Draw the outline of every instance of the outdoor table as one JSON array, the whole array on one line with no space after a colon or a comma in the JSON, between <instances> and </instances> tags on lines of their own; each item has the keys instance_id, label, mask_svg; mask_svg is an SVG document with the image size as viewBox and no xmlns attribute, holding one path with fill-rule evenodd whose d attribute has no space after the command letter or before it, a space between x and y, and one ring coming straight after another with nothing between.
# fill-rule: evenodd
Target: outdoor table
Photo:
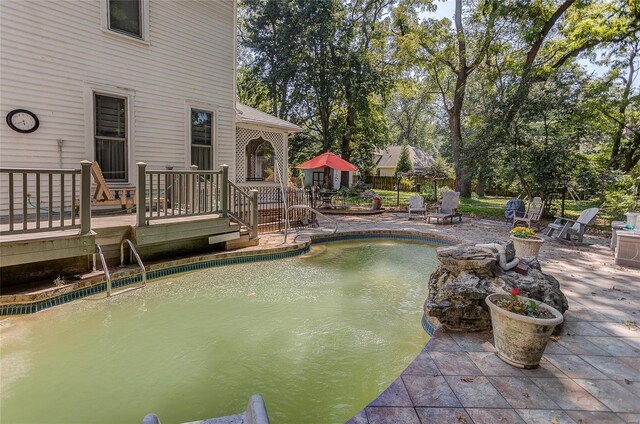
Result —
<instances>
[{"instance_id":1,"label":"outdoor table","mask_svg":"<svg viewBox=\"0 0 640 424\"><path fill-rule=\"evenodd\" d=\"M321 202L319 206L319 208L326 207L334 209L336 207L335 206L332 201L333 196L338 192L334 191L320 191L319 195L320 197Z\"/></svg>"},{"instance_id":2,"label":"outdoor table","mask_svg":"<svg viewBox=\"0 0 640 424\"><path fill-rule=\"evenodd\" d=\"M640 231L636 230L629 230L625 228L625 222L615 221L612 224L612 234L611 247L614 251L615 264L636 268L640 268Z\"/></svg>"}]
</instances>

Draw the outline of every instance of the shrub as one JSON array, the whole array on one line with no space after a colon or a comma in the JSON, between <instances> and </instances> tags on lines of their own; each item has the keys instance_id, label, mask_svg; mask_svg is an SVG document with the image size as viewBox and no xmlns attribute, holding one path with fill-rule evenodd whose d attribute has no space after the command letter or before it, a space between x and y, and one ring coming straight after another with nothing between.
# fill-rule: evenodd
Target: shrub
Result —
<instances>
[{"instance_id":1,"label":"shrub","mask_svg":"<svg viewBox=\"0 0 640 424\"><path fill-rule=\"evenodd\" d=\"M530 239L536 238L536 234L534 230L531 229L526 227L519 226L514 228L513 228L510 233L512 235L517 238Z\"/></svg>"},{"instance_id":2,"label":"shrub","mask_svg":"<svg viewBox=\"0 0 640 424\"><path fill-rule=\"evenodd\" d=\"M401 188L406 190L407 191L412 191L414 190L416 186L416 182L414 178L407 176L402 176L400 182Z\"/></svg>"}]
</instances>

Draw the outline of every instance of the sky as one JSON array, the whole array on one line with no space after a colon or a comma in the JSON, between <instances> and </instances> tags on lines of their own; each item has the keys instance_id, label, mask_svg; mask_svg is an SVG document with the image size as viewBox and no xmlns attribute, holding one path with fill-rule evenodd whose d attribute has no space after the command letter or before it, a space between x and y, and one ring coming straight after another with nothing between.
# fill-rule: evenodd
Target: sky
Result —
<instances>
[{"instance_id":1,"label":"sky","mask_svg":"<svg viewBox=\"0 0 640 424\"><path fill-rule=\"evenodd\" d=\"M436 2L437 8L436 12L430 13L425 13L424 16L428 16L433 17L438 19L447 18L453 19L455 7L455 0L441 0ZM581 65L585 67L589 72L593 72L597 77L607 72L608 68L598 65L592 63L587 59L583 59L579 58L578 61Z\"/></svg>"}]
</instances>

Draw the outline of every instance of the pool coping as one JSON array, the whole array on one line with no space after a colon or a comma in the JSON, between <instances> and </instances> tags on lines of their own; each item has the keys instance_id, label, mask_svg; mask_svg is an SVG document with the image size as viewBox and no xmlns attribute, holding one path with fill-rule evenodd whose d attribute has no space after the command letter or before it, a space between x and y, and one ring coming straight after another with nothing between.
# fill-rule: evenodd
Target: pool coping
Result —
<instances>
[{"instance_id":1,"label":"pool coping","mask_svg":"<svg viewBox=\"0 0 640 424\"><path fill-rule=\"evenodd\" d=\"M402 230L373 229L369 230L340 232L333 234L319 234L309 235L309 240L285 246L269 247L258 249L215 253L159 262L147 266L147 281L191 271L230 265L281 259L297 256L308 252L312 244L336 241L378 239L412 240L444 246L449 246L460 242L456 239L428 233L422 231ZM106 292L106 281L104 273L72 284L25 294L0 295L0 316L5 317L31 314L86 297ZM117 289L141 282L142 276L137 268L130 267L112 272L112 288ZM431 336L435 330L423 317L422 326Z\"/></svg>"}]
</instances>

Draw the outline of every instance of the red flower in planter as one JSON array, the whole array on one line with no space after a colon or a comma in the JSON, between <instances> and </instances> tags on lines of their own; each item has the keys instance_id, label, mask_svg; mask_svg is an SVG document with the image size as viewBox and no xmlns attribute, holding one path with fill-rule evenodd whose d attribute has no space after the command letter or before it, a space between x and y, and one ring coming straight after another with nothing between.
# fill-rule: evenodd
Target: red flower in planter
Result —
<instances>
[{"instance_id":1,"label":"red flower in planter","mask_svg":"<svg viewBox=\"0 0 640 424\"><path fill-rule=\"evenodd\" d=\"M527 302L523 302L521 298L518 297L521 291L517 288L513 288L510 293L512 298L508 299L503 298L501 299L497 299L493 301L499 307L508 311L521 315L536 317L540 316L539 315L537 309L537 303L531 299Z\"/></svg>"}]
</instances>

